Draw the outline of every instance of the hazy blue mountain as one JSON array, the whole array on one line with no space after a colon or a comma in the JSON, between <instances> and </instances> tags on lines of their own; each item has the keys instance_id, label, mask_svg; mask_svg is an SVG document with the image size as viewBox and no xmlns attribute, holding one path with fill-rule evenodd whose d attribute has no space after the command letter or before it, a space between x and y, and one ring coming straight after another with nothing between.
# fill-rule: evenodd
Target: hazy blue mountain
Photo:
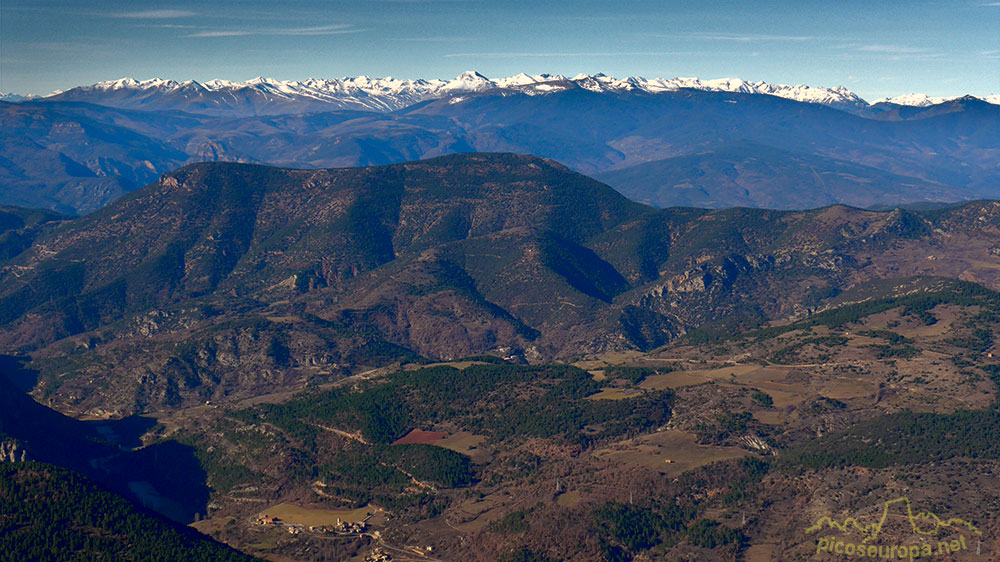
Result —
<instances>
[{"instance_id":1,"label":"hazy blue mountain","mask_svg":"<svg viewBox=\"0 0 1000 562\"><path fill-rule=\"evenodd\" d=\"M810 209L838 203L859 207L879 205L886 208L923 201L934 202L973 198L977 193L930 181L898 175L871 167L825 157L793 152L746 141L737 141L720 145L702 152L639 164L625 168L594 174L595 178L608 184L635 201L659 207L683 206L715 208L740 207L761 207L777 209Z\"/></svg>"},{"instance_id":2,"label":"hazy blue mountain","mask_svg":"<svg viewBox=\"0 0 1000 562\"><path fill-rule=\"evenodd\" d=\"M649 191L659 185L661 168L637 165L721 151L732 161L775 157L781 159L740 176L741 197L703 196L673 200L691 204L773 206L787 187L820 185L816 178L830 178L836 184L779 206L783 208L832 203L891 205L933 200L950 201L995 197L1000 174L995 164L1000 146L1000 107L971 97L923 107L898 106L867 118L822 105L755 93L683 89L653 92L635 88L596 91L577 85L541 95L519 88L471 90L423 101L393 112L350 110L242 117L163 111L152 112L109 108L91 104L47 101L0 105L4 133L0 140L0 203L44 207L65 212L88 212L182 164L203 161L231 161L308 168L390 164L454 153L499 151L532 154L554 159L582 174L623 173L603 177L628 194L655 203ZM702 174L694 160L673 160L675 185ZM718 192L729 188L719 185L705 189Z\"/></svg>"}]
</instances>

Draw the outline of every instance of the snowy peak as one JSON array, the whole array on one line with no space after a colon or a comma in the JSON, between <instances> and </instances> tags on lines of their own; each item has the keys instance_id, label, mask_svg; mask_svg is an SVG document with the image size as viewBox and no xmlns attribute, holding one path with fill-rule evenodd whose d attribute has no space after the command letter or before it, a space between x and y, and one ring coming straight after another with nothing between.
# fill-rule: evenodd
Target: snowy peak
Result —
<instances>
[{"instance_id":1,"label":"snowy peak","mask_svg":"<svg viewBox=\"0 0 1000 562\"><path fill-rule=\"evenodd\" d=\"M453 80L448 83L441 89L448 92L453 91L465 92L476 91L483 91L496 88L496 83L477 72L472 71L468 71L462 73Z\"/></svg>"},{"instance_id":2,"label":"snowy peak","mask_svg":"<svg viewBox=\"0 0 1000 562\"><path fill-rule=\"evenodd\" d=\"M106 91L113 90L156 90L169 91L175 89L179 84L175 81L156 78L142 81L139 81L132 78L122 78L117 80L100 82L90 87L96 90L102 90Z\"/></svg>"},{"instance_id":3,"label":"snowy peak","mask_svg":"<svg viewBox=\"0 0 1000 562\"><path fill-rule=\"evenodd\" d=\"M918 107L924 107L943 103L955 98L937 97L930 97L925 94L919 93L911 93L898 96L876 100L873 104L886 103L898 105Z\"/></svg>"},{"instance_id":4,"label":"snowy peak","mask_svg":"<svg viewBox=\"0 0 1000 562\"><path fill-rule=\"evenodd\" d=\"M890 104L915 107L926 107L948 102L964 100L978 100L995 105L1000 105L1000 94L993 94L985 96L981 98L969 95L952 97L931 97L921 93L912 93L908 94L876 100L872 105L881 104Z\"/></svg>"},{"instance_id":5,"label":"snowy peak","mask_svg":"<svg viewBox=\"0 0 1000 562\"><path fill-rule=\"evenodd\" d=\"M816 103L844 109L862 109L868 107L868 103L859 96L842 86L827 88L802 85L794 86L756 82L748 82L738 78L726 78L710 80L695 78L680 77L671 79L634 77L620 79L600 74L591 75L581 74L572 78L571 82L584 89L597 92L636 90L655 93L688 89L707 91L770 95L807 103Z\"/></svg>"},{"instance_id":6,"label":"snowy peak","mask_svg":"<svg viewBox=\"0 0 1000 562\"><path fill-rule=\"evenodd\" d=\"M14 103L22 101L30 98L28 97L13 93L0 91L0 101Z\"/></svg>"}]
</instances>

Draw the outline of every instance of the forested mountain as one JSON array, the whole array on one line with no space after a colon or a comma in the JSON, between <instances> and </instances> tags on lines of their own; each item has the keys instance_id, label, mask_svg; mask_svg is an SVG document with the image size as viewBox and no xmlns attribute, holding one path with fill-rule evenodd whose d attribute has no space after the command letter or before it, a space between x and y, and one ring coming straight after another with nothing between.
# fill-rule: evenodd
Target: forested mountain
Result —
<instances>
[{"instance_id":1,"label":"forested mountain","mask_svg":"<svg viewBox=\"0 0 1000 562\"><path fill-rule=\"evenodd\" d=\"M12 352L28 355L39 374L38 393L64 408L125 414L150 408L260 392L306 380L330 380L361 369L413 358L444 359L487 353L533 362L611 350L650 349L704 324L735 322L747 325L806 312L839 291L866 280L924 275L967 279L998 287L995 241L1000 205L988 202L935 211L872 212L837 206L809 211L655 209L633 203L606 186L544 159L506 154L468 154L384 167L304 171L225 163L190 165L84 218L51 220L31 226L12 223L4 236L22 241L2 264L0 342Z\"/></svg>"}]
</instances>

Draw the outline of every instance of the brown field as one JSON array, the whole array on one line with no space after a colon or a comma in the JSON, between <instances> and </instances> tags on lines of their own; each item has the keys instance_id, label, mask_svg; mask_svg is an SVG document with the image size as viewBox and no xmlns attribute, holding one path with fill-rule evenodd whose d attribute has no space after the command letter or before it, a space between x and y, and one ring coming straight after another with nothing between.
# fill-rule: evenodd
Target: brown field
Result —
<instances>
[{"instance_id":1,"label":"brown field","mask_svg":"<svg viewBox=\"0 0 1000 562\"><path fill-rule=\"evenodd\" d=\"M752 384L756 382L780 382L786 379L793 369L785 367L771 366L764 366L757 369L745 371L737 377L743 382Z\"/></svg>"},{"instance_id":2,"label":"brown field","mask_svg":"<svg viewBox=\"0 0 1000 562\"><path fill-rule=\"evenodd\" d=\"M933 308L931 312L938 321L931 325L901 326L892 329L906 338L937 337L943 336L946 332L950 330L953 324L961 315L959 312L960 309L950 305L940 305ZM898 311L894 311L897 319L899 318Z\"/></svg>"},{"instance_id":3,"label":"brown field","mask_svg":"<svg viewBox=\"0 0 1000 562\"><path fill-rule=\"evenodd\" d=\"M843 400L861 398L869 398L873 399L876 392L876 385L862 380L842 378L836 378L831 380L818 392L823 396L827 398Z\"/></svg>"},{"instance_id":4,"label":"brown field","mask_svg":"<svg viewBox=\"0 0 1000 562\"><path fill-rule=\"evenodd\" d=\"M489 364L481 361L453 361L451 362L441 362L426 364L422 364L412 363L404 365L403 369L407 371L412 371L426 368L443 366L447 366L462 370L474 365L486 365Z\"/></svg>"},{"instance_id":5,"label":"brown field","mask_svg":"<svg viewBox=\"0 0 1000 562\"><path fill-rule=\"evenodd\" d=\"M705 383L711 380L707 377L695 374L691 371L675 371L670 373L648 376L638 385L642 388L654 390L660 390L673 389Z\"/></svg>"},{"instance_id":6,"label":"brown field","mask_svg":"<svg viewBox=\"0 0 1000 562\"><path fill-rule=\"evenodd\" d=\"M505 513L505 508L503 504L497 501L487 498L471 499L462 504L457 510L458 521L455 521L454 527L464 532L476 532L485 528L488 523L501 517Z\"/></svg>"},{"instance_id":7,"label":"brown field","mask_svg":"<svg viewBox=\"0 0 1000 562\"><path fill-rule=\"evenodd\" d=\"M798 385L774 383L759 383L752 386L766 393L772 397L774 408L785 408L791 406L797 406L803 402L812 395L803 385Z\"/></svg>"},{"instance_id":8,"label":"brown field","mask_svg":"<svg viewBox=\"0 0 1000 562\"><path fill-rule=\"evenodd\" d=\"M585 398L589 400L619 400L636 397L642 395L642 390L631 388L604 388L599 392Z\"/></svg>"},{"instance_id":9,"label":"brown field","mask_svg":"<svg viewBox=\"0 0 1000 562\"><path fill-rule=\"evenodd\" d=\"M441 440L447 437L447 434L442 432L434 432L415 429L403 437L393 442L392 445L419 444L425 444L429 445L436 444Z\"/></svg>"},{"instance_id":10,"label":"brown field","mask_svg":"<svg viewBox=\"0 0 1000 562\"><path fill-rule=\"evenodd\" d=\"M748 547L744 554L744 559L748 562L770 562L776 559L775 555L778 550L777 545L771 544L759 544Z\"/></svg>"},{"instance_id":11,"label":"brown field","mask_svg":"<svg viewBox=\"0 0 1000 562\"><path fill-rule=\"evenodd\" d=\"M609 365L618 365L632 360L643 355L642 352L630 350L624 351L613 351L590 357L586 359L572 363L572 365L585 370L594 370L601 369Z\"/></svg>"},{"instance_id":12,"label":"brown field","mask_svg":"<svg viewBox=\"0 0 1000 562\"><path fill-rule=\"evenodd\" d=\"M787 416L785 412L778 410L772 411L759 411L754 413L753 417L762 423L769 425L781 425L785 423Z\"/></svg>"},{"instance_id":13,"label":"brown field","mask_svg":"<svg viewBox=\"0 0 1000 562\"><path fill-rule=\"evenodd\" d=\"M756 388L770 395L776 408L783 408L800 404L813 393L804 384L784 382L793 369L786 367L747 365L740 365L743 369L737 370L736 383ZM726 370L715 370L718 372Z\"/></svg>"},{"instance_id":14,"label":"brown field","mask_svg":"<svg viewBox=\"0 0 1000 562\"><path fill-rule=\"evenodd\" d=\"M190 524L189 526L196 529L203 534L212 534L218 532L231 522L234 518L230 516L223 516L220 517L204 519Z\"/></svg>"},{"instance_id":15,"label":"brown field","mask_svg":"<svg viewBox=\"0 0 1000 562\"><path fill-rule=\"evenodd\" d=\"M447 437L434 443L435 446L446 448L459 453L467 455L474 458L477 462L481 462L480 457L487 453L481 447L482 443L486 440L486 436L476 435L465 431L461 431Z\"/></svg>"},{"instance_id":16,"label":"brown field","mask_svg":"<svg viewBox=\"0 0 1000 562\"><path fill-rule=\"evenodd\" d=\"M558 506L571 508L581 504L582 498L580 492L576 491L569 491L560 494L555 500Z\"/></svg>"},{"instance_id":17,"label":"brown field","mask_svg":"<svg viewBox=\"0 0 1000 562\"><path fill-rule=\"evenodd\" d=\"M735 376L738 379L758 372L767 368L760 365L754 364L739 364L720 368L703 370L689 371L694 374L700 374L704 376L718 380L728 380Z\"/></svg>"},{"instance_id":18,"label":"brown field","mask_svg":"<svg viewBox=\"0 0 1000 562\"><path fill-rule=\"evenodd\" d=\"M338 519L345 522L356 522L364 520L375 512L376 508L369 506L362 508L351 510L310 509L287 503L281 503L260 512L260 517L265 515L278 518L283 522L307 526L322 525L331 525L336 523Z\"/></svg>"},{"instance_id":19,"label":"brown field","mask_svg":"<svg viewBox=\"0 0 1000 562\"><path fill-rule=\"evenodd\" d=\"M735 447L722 447L698 445L694 434L678 430L668 430L613 444L608 448L595 451L594 455L602 459L615 460L648 468L672 476L676 476L688 470L717 461L742 457L748 455L748 451Z\"/></svg>"}]
</instances>

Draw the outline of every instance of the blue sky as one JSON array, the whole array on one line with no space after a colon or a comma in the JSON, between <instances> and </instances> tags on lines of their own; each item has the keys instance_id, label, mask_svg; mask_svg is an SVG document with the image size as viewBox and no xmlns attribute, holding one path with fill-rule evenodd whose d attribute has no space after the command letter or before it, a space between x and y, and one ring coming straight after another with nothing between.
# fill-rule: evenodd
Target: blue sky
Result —
<instances>
[{"instance_id":1,"label":"blue sky","mask_svg":"<svg viewBox=\"0 0 1000 562\"><path fill-rule=\"evenodd\" d=\"M566 74L603 72L613 76L739 78L780 83L847 87L869 100L913 91L942 96L1000 93L1000 1L763 1L553 2L452 0L292 1L227 0L198 2L1 0L0 5L0 92L39 93L123 77L245 80L259 75L281 79L323 78L364 75L409 78L450 78L468 69L496 78L520 72Z\"/></svg>"}]
</instances>

